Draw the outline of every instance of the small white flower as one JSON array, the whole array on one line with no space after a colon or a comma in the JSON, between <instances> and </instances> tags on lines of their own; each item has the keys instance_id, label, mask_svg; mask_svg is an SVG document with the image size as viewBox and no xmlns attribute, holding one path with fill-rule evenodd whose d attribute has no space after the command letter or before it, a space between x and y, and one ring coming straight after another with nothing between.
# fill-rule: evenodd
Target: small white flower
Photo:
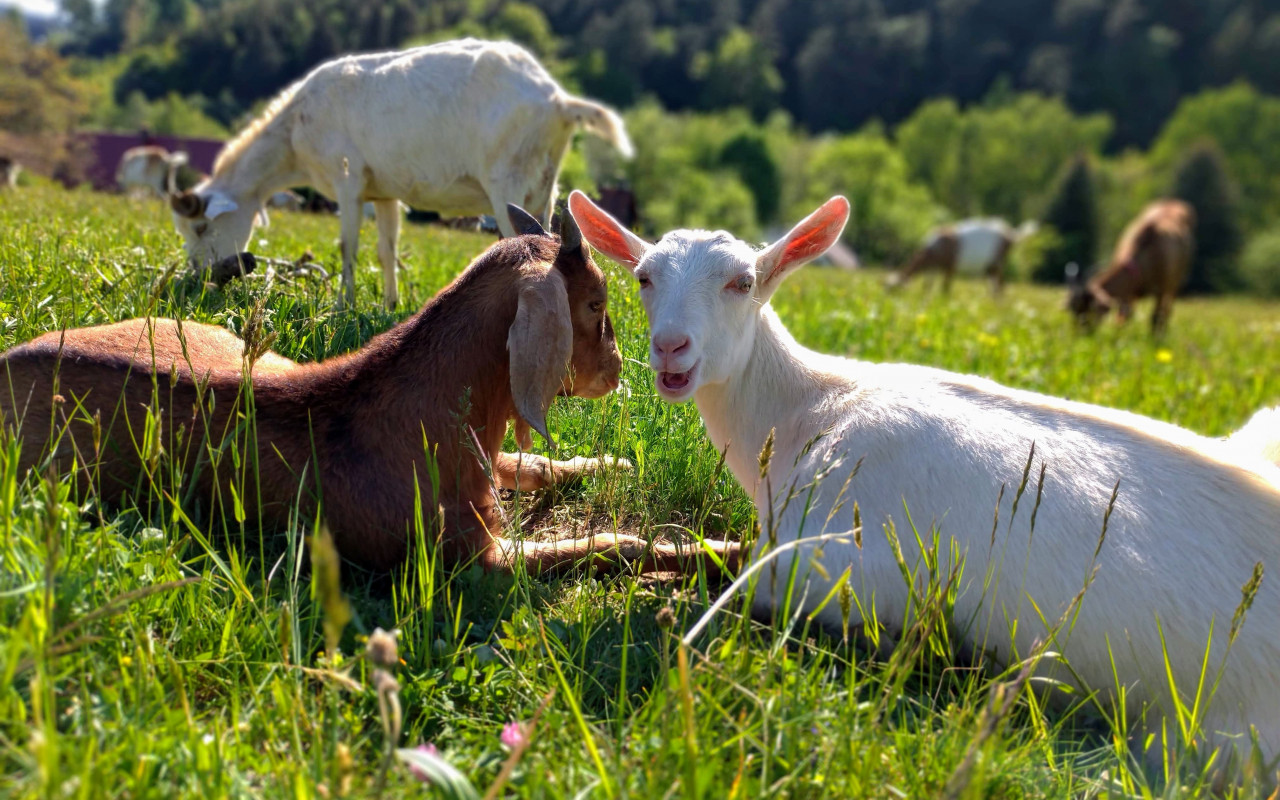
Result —
<instances>
[{"instance_id":1,"label":"small white flower","mask_svg":"<svg viewBox=\"0 0 1280 800\"><path fill-rule=\"evenodd\" d=\"M207 733L203 735L201 740L203 744L207 746L212 744L215 738L212 733Z\"/></svg>"},{"instance_id":2,"label":"small white flower","mask_svg":"<svg viewBox=\"0 0 1280 800\"><path fill-rule=\"evenodd\" d=\"M268 244L268 240L265 238L259 238L257 243L259 248L265 248Z\"/></svg>"}]
</instances>

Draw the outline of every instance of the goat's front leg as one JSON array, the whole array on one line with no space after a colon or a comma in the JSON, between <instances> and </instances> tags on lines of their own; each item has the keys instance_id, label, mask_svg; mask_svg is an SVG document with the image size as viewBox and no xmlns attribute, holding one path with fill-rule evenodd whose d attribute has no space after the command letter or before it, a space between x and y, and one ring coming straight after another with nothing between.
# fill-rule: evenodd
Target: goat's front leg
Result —
<instances>
[{"instance_id":1,"label":"goat's front leg","mask_svg":"<svg viewBox=\"0 0 1280 800\"><path fill-rule=\"evenodd\" d=\"M684 545L665 542L648 542L635 536L602 531L587 537L544 541L513 540L496 536L484 556L484 567L498 571L509 572L520 562L530 574L558 574L572 568L592 566L603 573L612 574L629 567L638 567L640 572L685 575L695 574L699 560L708 574L719 575L736 571L740 563L740 545L735 542L712 540ZM708 557L708 550L715 555L715 559Z\"/></svg>"},{"instance_id":2,"label":"goat's front leg","mask_svg":"<svg viewBox=\"0 0 1280 800\"><path fill-rule=\"evenodd\" d=\"M493 464L498 483L501 488L531 491L561 483L611 467L622 469L632 469L629 461L611 456L596 458L576 457L566 461L559 461L529 453L513 453L499 452L493 460Z\"/></svg>"},{"instance_id":3,"label":"goat's front leg","mask_svg":"<svg viewBox=\"0 0 1280 800\"><path fill-rule=\"evenodd\" d=\"M395 310L398 301L397 277L396 273L397 261L398 239L400 231L401 218L398 200L380 200L374 202L375 214L378 233L378 256L382 268L383 280L384 306L389 310Z\"/></svg>"},{"instance_id":4,"label":"goat's front leg","mask_svg":"<svg viewBox=\"0 0 1280 800\"><path fill-rule=\"evenodd\" d=\"M507 538L504 534L505 520L491 496L485 495L473 503L455 502L441 506L445 527L442 553L448 565L463 564L476 557L486 570L510 573L521 563L529 574L559 574L574 568L591 566L609 575L634 566L645 573L694 574L700 561L709 575L736 571L740 564L740 545L735 542L712 540L682 545L668 542L649 542L636 536L603 531L584 537L537 541Z\"/></svg>"}]
</instances>

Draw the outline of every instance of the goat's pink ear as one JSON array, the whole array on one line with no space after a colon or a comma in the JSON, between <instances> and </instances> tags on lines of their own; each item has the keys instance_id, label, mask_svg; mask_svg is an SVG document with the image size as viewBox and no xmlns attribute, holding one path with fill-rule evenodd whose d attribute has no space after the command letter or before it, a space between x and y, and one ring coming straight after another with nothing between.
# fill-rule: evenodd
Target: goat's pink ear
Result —
<instances>
[{"instance_id":1,"label":"goat's pink ear","mask_svg":"<svg viewBox=\"0 0 1280 800\"><path fill-rule=\"evenodd\" d=\"M597 206L581 191L575 190L570 195L568 203L570 213L581 231L583 238L597 250L615 260L634 268L641 261L649 246L605 211Z\"/></svg>"},{"instance_id":2,"label":"goat's pink ear","mask_svg":"<svg viewBox=\"0 0 1280 800\"><path fill-rule=\"evenodd\" d=\"M520 287L517 313L508 333L507 347L509 352L511 389L516 410L522 420L544 437L550 446L556 446L548 431L546 418L550 406L564 384L572 354L573 334L566 284L559 271L551 269L535 277L525 279ZM522 427L517 423L517 435Z\"/></svg>"},{"instance_id":3,"label":"goat's pink ear","mask_svg":"<svg viewBox=\"0 0 1280 800\"><path fill-rule=\"evenodd\" d=\"M768 247L757 256L756 267L759 290L761 299L767 300L776 289L785 275L825 252L836 243L844 229L850 213L850 203L844 196L834 196L798 224L781 239Z\"/></svg>"}]
</instances>

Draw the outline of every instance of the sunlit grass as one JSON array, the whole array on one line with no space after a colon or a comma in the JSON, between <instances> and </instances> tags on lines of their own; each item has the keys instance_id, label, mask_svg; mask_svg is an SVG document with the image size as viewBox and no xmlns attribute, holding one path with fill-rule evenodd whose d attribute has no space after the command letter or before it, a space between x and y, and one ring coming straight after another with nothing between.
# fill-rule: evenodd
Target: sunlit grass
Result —
<instances>
[{"instance_id":1,"label":"sunlit grass","mask_svg":"<svg viewBox=\"0 0 1280 800\"><path fill-rule=\"evenodd\" d=\"M1017 671L976 670L945 647L947 575L938 575L932 598L904 628L903 644L885 657L816 630L803 614L753 626L733 599L688 652L678 642L721 589L696 580L675 586L581 575L556 580L444 571L425 545L419 558L391 577L346 570L341 587L353 613L336 650L325 645L324 603L335 601L299 549L312 521L285 532L205 527L159 497L126 509L101 508L55 477L16 474L16 443L0 446L0 789L4 796L367 796L375 790L388 745L362 642L376 627L400 629L398 678L404 748L428 742L481 793L495 782L511 752L498 738L505 723L540 717L505 784L508 797L856 797L1117 795L1102 775L1128 775L1097 716L1042 707L1018 682ZM1188 300L1177 307L1169 337L1154 343L1140 324L1078 336L1052 290L1013 285L998 302L979 284L958 283L950 299L920 283L886 295L877 272L853 274L809 268L790 281L774 300L783 319L803 344L859 358L915 362L980 374L1014 386L1137 411L1217 436L1236 427L1259 407L1280 400L1280 378L1272 356L1280 342L1280 308L1244 300ZM356 311L334 312L334 286L308 279L266 287L260 278L214 290L182 277L179 241L161 204L43 187L0 194L0 344L6 347L46 331L155 313L243 329L249 308L258 303L281 354L307 361L349 351L420 306L493 240L487 236L406 225L399 313L381 311L372 225L364 228ZM623 352L625 390L600 401L559 400L549 423L563 457L607 452L632 459L636 471L519 499L535 527L618 526L647 533L750 536L755 513L707 442L695 408L658 401L645 365L645 317L626 271L604 263L611 278L611 308ZM338 273L337 219L280 213L251 246L261 254L292 259L309 249L330 272ZM385 791L400 796L425 790L407 767L393 763Z\"/></svg>"}]
</instances>

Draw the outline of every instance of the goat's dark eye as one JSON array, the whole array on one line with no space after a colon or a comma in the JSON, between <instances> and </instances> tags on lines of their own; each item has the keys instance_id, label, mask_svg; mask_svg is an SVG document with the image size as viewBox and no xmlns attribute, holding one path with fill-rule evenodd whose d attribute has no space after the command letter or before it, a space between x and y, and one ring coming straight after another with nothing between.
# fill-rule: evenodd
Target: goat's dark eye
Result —
<instances>
[{"instance_id":1,"label":"goat's dark eye","mask_svg":"<svg viewBox=\"0 0 1280 800\"><path fill-rule=\"evenodd\" d=\"M637 276L638 281L641 288L646 288L650 286L650 280L648 276L643 274Z\"/></svg>"},{"instance_id":2,"label":"goat's dark eye","mask_svg":"<svg viewBox=\"0 0 1280 800\"><path fill-rule=\"evenodd\" d=\"M729 282L725 288L745 295L751 291L753 283L751 275L740 275Z\"/></svg>"},{"instance_id":3,"label":"goat's dark eye","mask_svg":"<svg viewBox=\"0 0 1280 800\"><path fill-rule=\"evenodd\" d=\"M589 304L590 310L594 313L598 313L602 311L604 307L604 301L594 301Z\"/></svg>"}]
</instances>

